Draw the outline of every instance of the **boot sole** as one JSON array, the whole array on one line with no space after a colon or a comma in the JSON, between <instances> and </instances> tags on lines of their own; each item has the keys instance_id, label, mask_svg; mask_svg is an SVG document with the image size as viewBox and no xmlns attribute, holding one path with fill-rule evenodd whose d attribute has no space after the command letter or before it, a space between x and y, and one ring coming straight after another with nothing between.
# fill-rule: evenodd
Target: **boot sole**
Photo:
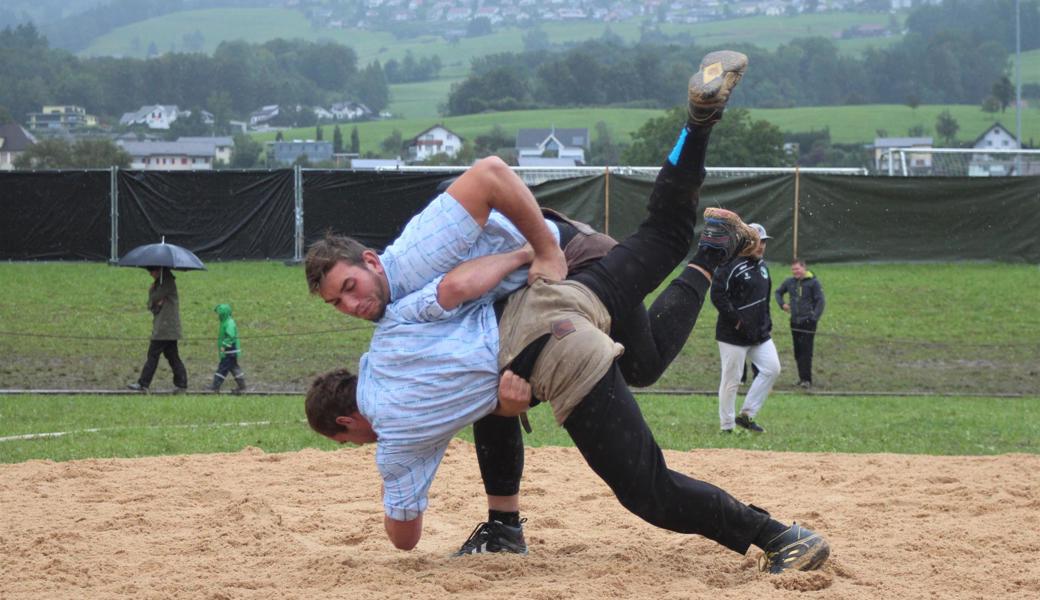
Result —
<instances>
[{"instance_id":1,"label":"boot sole","mask_svg":"<svg viewBox=\"0 0 1040 600\"><path fill-rule=\"evenodd\" d=\"M705 56L701 63L699 71L692 76L689 82L689 101L691 105L704 108L710 108L724 105L728 99L729 93L741 79L747 67L748 61L747 56L741 53L732 51L716 51ZM725 97L718 97L725 90Z\"/></svg>"}]
</instances>

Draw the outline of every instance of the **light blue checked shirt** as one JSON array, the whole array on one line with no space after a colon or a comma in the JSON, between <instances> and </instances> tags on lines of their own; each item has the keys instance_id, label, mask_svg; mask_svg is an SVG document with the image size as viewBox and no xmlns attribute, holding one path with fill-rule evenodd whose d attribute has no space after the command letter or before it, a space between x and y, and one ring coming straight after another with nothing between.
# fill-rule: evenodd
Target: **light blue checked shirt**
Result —
<instances>
[{"instance_id":1,"label":"light blue checked shirt","mask_svg":"<svg viewBox=\"0 0 1040 600\"><path fill-rule=\"evenodd\" d=\"M383 318L377 323L368 352L361 358L357 393L359 410L371 423L378 437L376 463L384 482L384 504L386 515L396 520L412 520L426 510L428 491L450 440L457 432L495 410L497 403L499 331L492 302L526 283L527 268L516 271L483 297L447 311L436 302L437 286L445 274L460 263L481 256L515 250L527 242L520 233L501 213L493 212L483 230L454 198L443 193L408 223L400 236L380 257L389 282L391 301ZM547 221L558 241L558 228Z\"/></svg>"}]
</instances>

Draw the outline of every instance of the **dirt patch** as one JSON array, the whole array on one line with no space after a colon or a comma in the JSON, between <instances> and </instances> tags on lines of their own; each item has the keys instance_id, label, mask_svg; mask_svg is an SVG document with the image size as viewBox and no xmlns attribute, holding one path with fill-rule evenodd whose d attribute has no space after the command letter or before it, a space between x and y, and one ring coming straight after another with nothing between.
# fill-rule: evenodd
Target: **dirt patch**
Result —
<instances>
[{"instance_id":1,"label":"dirt patch","mask_svg":"<svg viewBox=\"0 0 1040 600\"><path fill-rule=\"evenodd\" d=\"M673 598L750 598L837 597L850 599L1037 597L1040 593L1040 456L950 457L773 453L726 450L665 453L672 467L720 485L741 499L767 508L781 520L798 520L828 536L833 546L832 559L822 571L771 576L756 571L756 549L741 557L702 538L657 530L625 512L572 448L528 449L523 495L530 555L448 558L486 512L472 445L454 442L433 486L422 542L412 553L393 550L383 532L378 480L371 448L270 454L254 449L232 454L0 465L0 596L8 599L66 597L115 598L486 598L490 595L536 599Z\"/></svg>"}]
</instances>

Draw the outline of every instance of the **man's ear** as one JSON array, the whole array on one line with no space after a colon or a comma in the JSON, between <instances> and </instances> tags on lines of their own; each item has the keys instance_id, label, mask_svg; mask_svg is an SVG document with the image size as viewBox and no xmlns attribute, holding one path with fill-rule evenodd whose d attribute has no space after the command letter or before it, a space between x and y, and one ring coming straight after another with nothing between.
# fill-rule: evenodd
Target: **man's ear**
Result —
<instances>
[{"instance_id":1,"label":"man's ear","mask_svg":"<svg viewBox=\"0 0 1040 600\"><path fill-rule=\"evenodd\" d=\"M383 267L379 257L373 250L365 250L362 254L362 259L370 270L378 274L383 274Z\"/></svg>"},{"instance_id":2,"label":"man's ear","mask_svg":"<svg viewBox=\"0 0 1040 600\"><path fill-rule=\"evenodd\" d=\"M355 423L355 419L349 416L339 416L335 418L335 423L343 427L348 429Z\"/></svg>"}]
</instances>

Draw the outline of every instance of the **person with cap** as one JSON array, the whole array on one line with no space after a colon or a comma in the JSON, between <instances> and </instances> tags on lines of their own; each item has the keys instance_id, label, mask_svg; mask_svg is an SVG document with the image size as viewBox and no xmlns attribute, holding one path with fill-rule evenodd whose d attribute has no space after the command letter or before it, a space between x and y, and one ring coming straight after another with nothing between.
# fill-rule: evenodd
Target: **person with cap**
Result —
<instances>
[{"instance_id":1,"label":"person with cap","mask_svg":"<svg viewBox=\"0 0 1040 600\"><path fill-rule=\"evenodd\" d=\"M732 433L736 425L753 432L762 433L765 429L754 420L761 409L781 370L777 350L771 338L770 298L771 280L764 256L767 240L771 239L762 224L752 223L748 226L756 230L760 239L757 248L748 256L738 256L717 269L711 286L710 297L718 312L716 334L721 360L721 378L719 390L719 414L722 433ZM757 373L747 393L739 415L735 413L735 401L742 374L747 360L757 369Z\"/></svg>"}]
</instances>

